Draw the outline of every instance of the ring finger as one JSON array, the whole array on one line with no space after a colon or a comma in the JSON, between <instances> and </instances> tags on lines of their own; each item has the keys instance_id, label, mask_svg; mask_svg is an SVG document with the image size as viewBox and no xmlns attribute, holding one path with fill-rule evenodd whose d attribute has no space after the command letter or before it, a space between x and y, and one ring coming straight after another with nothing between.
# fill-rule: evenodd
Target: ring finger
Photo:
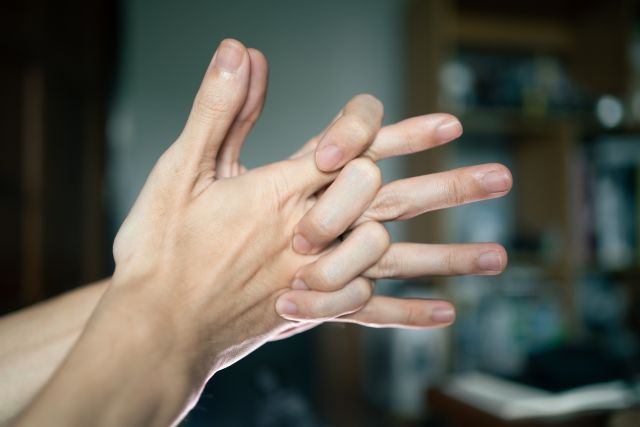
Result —
<instances>
[{"instance_id":1,"label":"ring finger","mask_svg":"<svg viewBox=\"0 0 640 427\"><path fill-rule=\"evenodd\" d=\"M333 291L338 290L357 277L362 272L378 261L388 251L390 240L389 235L384 226L376 222L367 222L355 228L343 242L314 262L306 265L298 270L292 284L292 288L300 290L311 289L319 291Z\"/></svg>"},{"instance_id":2,"label":"ring finger","mask_svg":"<svg viewBox=\"0 0 640 427\"><path fill-rule=\"evenodd\" d=\"M448 244L396 243L391 245L382 257L372 266L364 272L363 276L373 279L393 278L398 279L415 278L429 276L476 275L493 275L501 273L507 265L508 259L506 251L501 245L494 243Z\"/></svg>"}]
</instances>

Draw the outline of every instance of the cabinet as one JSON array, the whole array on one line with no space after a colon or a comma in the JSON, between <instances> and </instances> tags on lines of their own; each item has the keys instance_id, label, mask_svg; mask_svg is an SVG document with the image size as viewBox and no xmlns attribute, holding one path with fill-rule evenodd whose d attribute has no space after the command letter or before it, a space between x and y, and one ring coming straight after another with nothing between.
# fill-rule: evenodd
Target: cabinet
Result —
<instances>
[{"instance_id":1,"label":"cabinet","mask_svg":"<svg viewBox=\"0 0 640 427\"><path fill-rule=\"evenodd\" d=\"M31 1L5 1L0 8L0 53L3 59L0 71L0 184L1 190L0 220L3 230L0 240L0 270L3 276L0 288L0 313L11 311L108 274L108 247L106 243L104 201L105 122L108 84L114 62L115 12L109 2L85 3L77 1L49 2L35 0Z\"/></svg>"}]
</instances>

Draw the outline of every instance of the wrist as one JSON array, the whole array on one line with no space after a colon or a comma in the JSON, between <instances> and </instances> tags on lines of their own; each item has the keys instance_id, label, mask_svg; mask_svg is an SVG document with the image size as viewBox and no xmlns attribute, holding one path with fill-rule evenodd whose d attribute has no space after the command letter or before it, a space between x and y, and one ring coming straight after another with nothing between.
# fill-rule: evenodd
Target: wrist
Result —
<instances>
[{"instance_id":1,"label":"wrist","mask_svg":"<svg viewBox=\"0 0 640 427\"><path fill-rule=\"evenodd\" d=\"M19 421L18 425L40 425L53 418L64 420L66 425L169 425L174 423L194 405L207 378L192 358L193 353L185 347L171 321L167 321L159 305L141 298L136 287L115 287L111 286L100 301L81 336L63 364L43 391ZM97 408L94 402L101 402Z\"/></svg>"},{"instance_id":2,"label":"wrist","mask_svg":"<svg viewBox=\"0 0 640 427\"><path fill-rule=\"evenodd\" d=\"M152 275L115 274L101 304L117 312L111 317L119 317L141 329L140 333L161 349L164 354L178 366L182 366L186 376L193 379L196 384L205 381L215 372L225 366L225 350L233 345L222 338L225 335L206 326L206 320L217 314L217 307L201 306L185 297L189 293L186 279L178 277L168 277L164 275Z\"/></svg>"},{"instance_id":3,"label":"wrist","mask_svg":"<svg viewBox=\"0 0 640 427\"><path fill-rule=\"evenodd\" d=\"M141 353L146 354L148 360L164 368L175 378L182 378L186 386L193 388L199 387L204 377L206 380L208 372L201 368L202 363L194 345L195 341L192 333L182 324L186 313L170 298L161 298L156 294L149 292L149 287L141 286L139 281L124 284L114 281L105 294L90 322L108 329L115 335L124 348L134 348ZM157 280L149 280L149 286L158 285Z\"/></svg>"}]
</instances>

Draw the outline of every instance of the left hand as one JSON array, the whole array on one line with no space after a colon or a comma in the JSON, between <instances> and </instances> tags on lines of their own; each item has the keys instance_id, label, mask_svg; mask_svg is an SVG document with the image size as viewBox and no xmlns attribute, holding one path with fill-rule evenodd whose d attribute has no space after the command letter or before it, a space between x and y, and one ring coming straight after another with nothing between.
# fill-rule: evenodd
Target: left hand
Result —
<instances>
[{"instance_id":1,"label":"left hand","mask_svg":"<svg viewBox=\"0 0 640 427\"><path fill-rule=\"evenodd\" d=\"M370 281L359 275L377 262L389 248L389 240L383 227L375 221L367 221L357 226L349 238L330 252L302 255L293 250L290 240L296 225L304 215L313 217L314 210L322 207L323 200L331 200L334 189L349 183L352 191L358 194L355 214L361 215L375 196L381 182L380 171L369 158L352 159L340 172L328 173L318 170L314 153L307 153L290 160L269 165L241 174L241 168L227 168L229 176L224 177L225 164L219 160L234 146L229 138L242 140L249 128L244 109L252 98L250 90L250 53L238 42L224 41L205 77L184 130L177 140L159 159L133 208L119 231L114 244L115 271L112 284L96 311L96 318L113 306L119 296L132 294L147 301L145 305L158 312L179 345L208 369L207 353L216 357L211 362L215 369L228 365L292 325L277 315L274 309L277 297L287 291L295 272L315 260L317 265L329 265L320 258L324 253L330 265L342 266L345 259L356 260L341 275L326 283L330 288L314 307L324 310L322 319L330 319L356 312L369 300L372 290ZM408 307L420 306L426 316L415 317L413 327L448 323L436 315L447 303L432 301L409 301ZM226 70L222 53L233 51L238 60L235 71ZM403 300L372 299L372 305L392 303L402 307ZM323 199L316 201L316 194L335 180L337 187L329 187ZM367 261L363 265L360 259L363 254ZM315 291L303 294L312 298ZM363 252L362 241L368 243Z\"/></svg>"}]
</instances>

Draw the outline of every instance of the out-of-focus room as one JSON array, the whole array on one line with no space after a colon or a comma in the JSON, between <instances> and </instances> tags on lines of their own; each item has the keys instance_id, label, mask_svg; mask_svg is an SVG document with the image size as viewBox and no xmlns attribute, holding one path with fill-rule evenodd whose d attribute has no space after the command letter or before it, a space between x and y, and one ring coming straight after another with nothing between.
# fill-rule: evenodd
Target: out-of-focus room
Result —
<instances>
[{"instance_id":1,"label":"out-of-focus room","mask_svg":"<svg viewBox=\"0 0 640 427\"><path fill-rule=\"evenodd\" d=\"M408 157L385 160L381 164L385 181L486 162L502 162L512 170L515 186L507 197L427 214L403 223L387 224L394 240L430 243L499 242L509 250L509 266L500 276L427 277L417 281L380 281L376 292L392 295L450 299L458 309L455 325L446 329L420 330L368 329L351 325L327 324L287 340L270 343L237 364L215 375L183 426L325 427L330 426L640 426L640 47L640 10L636 1L381 0L271 1L82 1L7 0L0 7L0 187L1 257L0 315L107 276L112 272L111 242L157 158L179 134L203 74L219 41L230 36L264 52L270 64L269 93L264 111L243 152L242 161L250 168L285 158L318 132L354 94L371 92L385 104L385 124L432 112L448 112L460 117L465 133L457 142Z\"/></svg>"}]
</instances>

